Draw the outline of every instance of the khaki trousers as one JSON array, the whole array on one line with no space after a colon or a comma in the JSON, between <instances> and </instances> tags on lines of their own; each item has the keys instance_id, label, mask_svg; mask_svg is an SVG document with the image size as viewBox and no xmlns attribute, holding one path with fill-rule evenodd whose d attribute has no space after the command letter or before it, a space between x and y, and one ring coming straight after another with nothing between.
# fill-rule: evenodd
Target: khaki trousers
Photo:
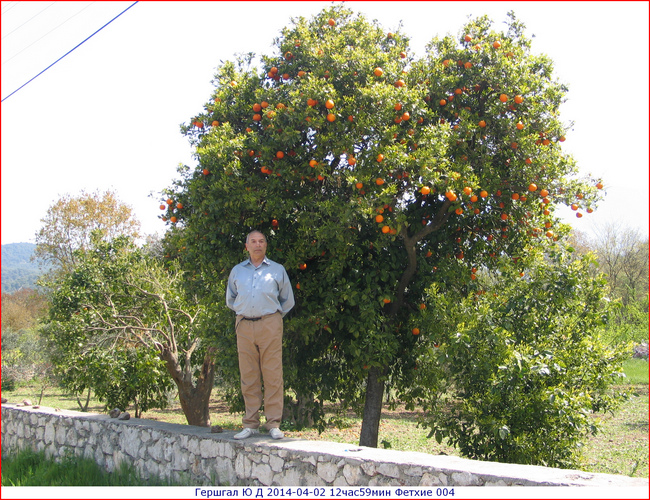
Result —
<instances>
[{"instance_id":1,"label":"khaki trousers","mask_svg":"<svg viewBox=\"0 0 650 500\"><path fill-rule=\"evenodd\" d=\"M258 428L260 424L259 412L263 401L262 388L262 379L264 386L264 412L266 419L265 427L269 429L280 426L283 410L283 382L282 349L283 321L281 313L274 313L256 321L249 321L238 316L236 322L237 343L242 393L245 405L245 413L243 420L243 428Z\"/></svg>"}]
</instances>

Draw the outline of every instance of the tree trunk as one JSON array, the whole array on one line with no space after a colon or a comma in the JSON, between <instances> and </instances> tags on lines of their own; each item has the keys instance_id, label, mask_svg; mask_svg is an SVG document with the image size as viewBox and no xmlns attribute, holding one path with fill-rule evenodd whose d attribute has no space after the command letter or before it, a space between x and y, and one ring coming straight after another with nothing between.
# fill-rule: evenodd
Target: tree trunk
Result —
<instances>
[{"instance_id":1,"label":"tree trunk","mask_svg":"<svg viewBox=\"0 0 650 500\"><path fill-rule=\"evenodd\" d=\"M211 352L206 353L196 384L193 381L192 370L182 370L180 364L176 355L169 350L161 352L161 357L166 363L167 368L178 389L179 399L183 412L189 425L205 427L209 427L210 423L209 404L211 393L214 383L215 371L213 362Z\"/></svg>"},{"instance_id":2,"label":"tree trunk","mask_svg":"<svg viewBox=\"0 0 650 500\"><path fill-rule=\"evenodd\" d=\"M365 401L359 445L377 448L379 427L381 417L384 387L385 383L382 379L380 370L373 366L369 371L367 382Z\"/></svg>"}]
</instances>

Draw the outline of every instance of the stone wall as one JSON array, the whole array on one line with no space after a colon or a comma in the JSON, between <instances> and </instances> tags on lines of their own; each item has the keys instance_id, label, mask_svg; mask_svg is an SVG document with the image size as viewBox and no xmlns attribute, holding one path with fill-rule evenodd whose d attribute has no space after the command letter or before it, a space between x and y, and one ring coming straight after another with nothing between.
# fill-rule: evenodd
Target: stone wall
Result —
<instances>
[{"instance_id":1,"label":"stone wall","mask_svg":"<svg viewBox=\"0 0 650 500\"><path fill-rule=\"evenodd\" d=\"M648 489L648 479L530 466L484 462L453 457L368 448L346 444L288 438L276 441L263 433L243 441L233 440L234 432L213 433L207 428L139 419L117 420L108 416L8 404L2 404L2 455L28 447L56 458L69 454L92 458L109 472L124 462L133 465L143 478L154 476L195 485L254 486L488 486L534 485L539 486L597 486L601 487L638 486Z\"/></svg>"}]
</instances>

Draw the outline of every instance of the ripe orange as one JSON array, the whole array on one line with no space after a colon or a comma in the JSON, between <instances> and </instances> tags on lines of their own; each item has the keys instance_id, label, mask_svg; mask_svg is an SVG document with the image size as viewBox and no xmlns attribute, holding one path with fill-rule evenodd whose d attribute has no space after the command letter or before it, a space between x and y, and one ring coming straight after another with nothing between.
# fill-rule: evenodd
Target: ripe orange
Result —
<instances>
[{"instance_id":1,"label":"ripe orange","mask_svg":"<svg viewBox=\"0 0 650 500\"><path fill-rule=\"evenodd\" d=\"M531 183L530 185L529 183L528 190L531 192L533 192L537 190L537 185L533 183Z\"/></svg>"},{"instance_id":2,"label":"ripe orange","mask_svg":"<svg viewBox=\"0 0 650 500\"><path fill-rule=\"evenodd\" d=\"M403 119L401 120L408 121L410 118L410 113L408 112L404 112L401 118Z\"/></svg>"},{"instance_id":3,"label":"ripe orange","mask_svg":"<svg viewBox=\"0 0 650 500\"><path fill-rule=\"evenodd\" d=\"M327 115L327 119L330 123L331 122L335 121L336 117L334 114L330 113Z\"/></svg>"},{"instance_id":4,"label":"ripe orange","mask_svg":"<svg viewBox=\"0 0 650 500\"><path fill-rule=\"evenodd\" d=\"M330 26L334 26L336 23L336 21L332 18L331 17L328 21L328 23Z\"/></svg>"},{"instance_id":5,"label":"ripe orange","mask_svg":"<svg viewBox=\"0 0 650 500\"><path fill-rule=\"evenodd\" d=\"M445 106L447 103L448 102L444 99L441 99L439 102L440 106Z\"/></svg>"},{"instance_id":6,"label":"ripe orange","mask_svg":"<svg viewBox=\"0 0 650 500\"><path fill-rule=\"evenodd\" d=\"M472 192L472 188L468 186L466 186L463 190L464 194L466 195L470 195Z\"/></svg>"},{"instance_id":7,"label":"ripe orange","mask_svg":"<svg viewBox=\"0 0 650 500\"><path fill-rule=\"evenodd\" d=\"M521 104L523 101L523 97L520 95L516 95L514 98L514 102L517 104Z\"/></svg>"},{"instance_id":8,"label":"ripe orange","mask_svg":"<svg viewBox=\"0 0 650 500\"><path fill-rule=\"evenodd\" d=\"M501 43L497 40L498 41L493 42L492 47L493 45L493 48L497 49L501 47Z\"/></svg>"},{"instance_id":9,"label":"ripe orange","mask_svg":"<svg viewBox=\"0 0 650 500\"><path fill-rule=\"evenodd\" d=\"M375 181L378 186L380 186L384 184L384 180L381 178L377 178L376 181Z\"/></svg>"},{"instance_id":10,"label":"ripe orange","mask_svg":"<svg viewBox=\"0 0 650 500\"><path fill-rule=\"evenodd\" d=\"M391 299L387 297L383 299L383 302L387 304L391 302Z\"/></svg>"},{"instance_id":11,"label":"ripe orange","mask_svg":"<svg viewBox=\"0 0 650 500\"><path fill-rule=\"evenodd\" d=\"M313 159L309 162L310 167L314 168L318 165L318 161L317 161Z\"/></svg>"},{"instance_id":12,"label":"ripe orange","mask_svg":"<svg viewBox=\"0 0 650 500\"><path fill-rule=\"evenodd\" d=\"M518 122L516 125L516 127L518 130L522 130L524 127L524 126L522 122Z\"/></svg>"},{"instance_id":13,"label":"ripe orange","mask_svg":"<svg viewBox=\"0 0 650 500\"><path fill-rule=\"evenodd\" d=\"M426 308L426 304L422 303L421 303L419 307L420 309L421 310L427 309Z\"/></svg>"},{"instance_id":14,"label":"ripe orange","mask_svg":"<svg viewBox=\"0 0 650 500\"><path fill-rule=\"evenodd\" d=\"M470 197L470 201L474 203L474 202L478 201L478 196L475 195L475 194Z\"/></svg>"},{"instance_id":15,"label":"ripe orange","mask_svg":"<svg viewBox=\"0 0 650 500\"><path fill-rule=\"evenodd\" d=\"M386 157L382 154L378 154L377 159L376 157L377 162L382 162L384 159Z\"/></svg>"},{"instance_id":16,"label":"ripe orange","mask_svg":"<svg viewBox=\"0 0 650 500\"><path fill-rule=\"evenodd\" d=\"M529 157L525 159L525 163L529 165L532 164L533 160Z\"/></svg>"},{"instance_id":17,"label":"ripe orange","mask_svg":"<svg viewBox=\"0 0 650 500\"><path fill-rule=\"evenodd\" d=\"M463 209L459 207L457 209L456 207L455 213L458 215L462 215L463 213Z\"/></svg>"},{"instance_id":18,"label":"ripe orange","mask_svg":"<svg viewBox=\"0 0 650 500\"><path fill-rule=\"evenodd\" d=\"M355 184L355 187L360 190L363 188L363 183L359 182Z\"/></svg>"},{"instance_id":19,"label":"ripe orange","mask_svg":"<svg viewBox=\"0 0 650 500\"><path fill-rule=\"evenodd\" d=\"M499 97L500 101L506 103L508 99L508 96L505 94L501 94Z\"/></svg>"},{"instance_id":20,"label":"ripe orange","mask_svg":"<svg viewBox=\"0 0 650 500\"><path fill-rule=\"evenodd\" d=\"M400 51L400 57L403 59L407 57L407 56L406 52L402 51L401 53Z\"/></svg>"},{"instance_id":21,"label":"ripe orange","mask_svg":"<svg viewBox=\"0 0 650 500\"><path fill-rule=\"evenodd\" d=\"M450 190L445 193L445 195L448 200L453 202L456 201L457 197L457 195L451 190Z\"/></svg>"},{"instance_id":22,"label":"ripe orange","mask_svg":"<svg viewBox=\"0 0 650 500\"><path fill-rule=\"evenodd\" d=\"M373 72L376 77L381 77L383 74L383 69L380 67L376 67Z\"/></svg>"},{"instance_id":23,"label":"ripe orange","mask_svg":"<svg viewBox=\"0 0 650 500\"><path fill-rule=\"evenodd\" d=\"M431 190L429 186L423 186L420 191L422 195L428 195L431 191Z\"/></svg>"},{"instance_id":24,"label":"ripe orange","mask_svg":"<svg viewBox=\"0 0 650 500\"><path fill-rule=\"evenodd\" d=\"M419 328L413 328L412 330L412 334L415 335L419 335L420 333L420 332Z\"/></svg>"},{"instance_id":25,"label":"ripe orange","mask_svg":"<svg viewBox=\"0 0 650 500\"><path fill-rule=\"evenodd\" d=\"M465 62L464 65L465 69L470 69L472 67L472 63L470 62Z\"/></svg>"},{"instance_id":26,"label":"ripe orange","mask_svg":"<svg viewBox=\"0 0 650 500\"><path fill-rule=\"evenodd\" d=\"M467 34L466 34L464 38L464 41L467 42L471 42L472 38L471 35Z\"/></svg>"},{"instance_id":27,"label":"ripe orange","mask_svg":"<svg viewBox=\"0 0 650 500\"><path fill-rule=\"evenodd\" d=\"M263 108L267 108L269 105L270 104L266 101L262 101L261 106Z\"/></svg>"},{"instance_id":28,"label":"ripe orange","mask_svg":"<svg viewBox=\"0 0 650 500\"><path fill-rule=\"evenodd\" d=\"M583 215L582 213L578 212L577 211L576 216L577 218L581 218Z\"/></svg>"},{"instance_id":29,"label":"ripe orange","mask_svg":"<svg viewBox=\"0 0 650 500\"><path fill-rule=\"evenodd\" d=\"M335 105L333 101L330 99L326 101L325 106L328 109L333 109Z\"/></svg>"},{"instance_id":30,"label":"ripe orange","mask_svg":"<svg viewBox=\"0 0 650 500\"><path fill-rule=\"evenodd\" d=\"M502 214L501 215L501 219L504 221L508 219L508 215L504 213Z\"/></svg>"},{"instance_id":31,"label":"ripe orange","mask_svg":"<svg viewBox=\"0 0 650 500\"><path fill-rule=\"evenodd\" d=\"M178 204L177 202L176 208L180 210L181 209L183 208L183 204L179 202Z\"/></svg>"},{"instance_id":32,"label":"ripe orange","mask_svg":"<svg viewBox=\"0 0 650 500\"><path fill-rule=\"evenodd\" d=\"M177 222L177 218L174 216L173 215L170 219L170 220L172 223L176 223Z\"/></svg>"},{"instance_id":33,"label":"ripe orange","mask_svg":"<svg viewBox=\"0 0 650 500\"><path fill-rule=\"evenodd\" d=\"M260 114L254 114L253 116L253 120L256 121L260 121L262 117Z\"/></svg>"},{"instance_id":34,"label":"ripe orange","mask_svg":"<svg viewBox=\"0 0 650 500\"><path fill-rule=\"evenodd\" d=\"M167 199L166 203L169 205L172 205L173 204L173 200L170 198L171 199Z\"/></svg>"},{"instance_id":35,"label":"ripe orange","mask_svg":"<svg viewBox=\"0 0 650 500\"><path fill-rule=\"evenodd\" d=\"M575 204L571 204L570 208L575 211L577 211L579 207L578 206L578 205L574 203Z\"/></svg>"},{"instance_id":36,"label":"ripe orange","mask_svg":"<svg viewBox=\"0 0 650 500\"><path fill-rule=\"evenodd\" d=\"M486 126L486 122L484 120L480 120L482 121L479 121L478 125L480 126L478 127L485 128Z\"/></svg>"},{"instance_id":37,"label":"ripe orange","mask_svg":"<svg viewBox=\"0 0 650 500\"><path fill-rule=\"evenodd\" d=\"M281 159L284 158L285 154L283 153L285 152L279 151L277 152L276 153L276 157L277 159Z\"/></svg>"},{"instance_id":38,"label":"ripe orange","mask_svg":"<svg viewBox=\"0 0 650 500\"><path fill-rule=\"evenodd\" d=\"M596 185L597 189L603 189L603 184L602 182L598 182Z\"/></svg>"},{"instance_id":39,"label":"ripe orange","mask_svg":"<svg viewBox=\"0 0 650 500\"><path fill-rule=\"evenodd\" d=\"M384 233L385 234L390 232L390 227L386 225L382 227L382 233Z\"/></svg>"},{"instance_id":40,"label":"ripe orange","mask_svg":"<svg viewBox=\"0 0 650 500\"><path fill-rule=\"evenodd\" d=\"M262 108L260 104L259 103L255 103L252 107L253 111L256 112L262 111L261 110Z\"/></svg>"},{"instance_id":41,"label":"ripe orange","mask_svg":"<svg viewBox=\"0 0 650 500\"><path fill-rule=\"evenodd\" d=\"M400 79L396 81L395 84L396 87L400 88L405 86L405 84L404 80Z\"/></svg>"},{"instance_id":42,"label":"ripe orange","mask_svg":"<svg viewBox=\"0 0 650 500\"><path fill-rule=\"evenodd\" d=\"M354 165L356 164L356 160L353 156L349 156L348 159L348 164L350 165Z\"/></svg>"},{"instance_id":43,"label":"ripe orange","mask_svg":"<svg viewBox=\"0 0 650 500\"><path fill-rule=\"evenodd\" d=\"M384 221L384 217L380 214L375 217L375 221L378 223L380 223Z\"/></svg>"},{"instance_id":44,"label":"ripe orange","mask_svg":"<svg viewBox=\"0 0 650 500\"><path fill-rule=\"evenodd\" d=\"M519 194L515 192L516 193L512 193L511 197L513 200L517 200L521 197L520 196Z\"/></svg>"},{"instance_id":45,"label":"ripe orange","mask_svg":"<svg viewBox=\"0 0 650 500\"><path fill-rule=\"evenodd\" d=\"M161 209L159 210L165 210L167 207L163 204L161 204L159 208Z\"/></svg>"}]
</instances>

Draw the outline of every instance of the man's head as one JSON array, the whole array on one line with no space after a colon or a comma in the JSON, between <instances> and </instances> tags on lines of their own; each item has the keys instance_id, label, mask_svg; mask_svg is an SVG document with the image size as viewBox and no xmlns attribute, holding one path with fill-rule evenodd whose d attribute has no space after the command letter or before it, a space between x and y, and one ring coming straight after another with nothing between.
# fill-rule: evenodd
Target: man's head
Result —
<instances>
[{"instance_id":1,"label":"man's head","mask_svg":"<svg viewBox=\"0 0 650 500\"><path fill-rule=\"evenodd\" d=\"M252 230L247 236L246 241L246 249L250 256L252 260L257 261L263 260L266 254L267 247L267 243L266 238L262 232L256 230Z\"/></svg>"}]
</instances>

